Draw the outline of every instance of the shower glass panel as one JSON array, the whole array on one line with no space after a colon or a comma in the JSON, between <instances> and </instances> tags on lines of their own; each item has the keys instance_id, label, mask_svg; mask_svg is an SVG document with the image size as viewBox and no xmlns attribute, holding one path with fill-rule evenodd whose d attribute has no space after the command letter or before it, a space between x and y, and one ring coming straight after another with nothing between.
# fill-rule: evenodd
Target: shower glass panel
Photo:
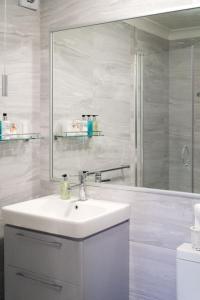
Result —
<instances>
[{"instance_id":1,"label":"shower glass panel","mask_svg":"<svg viewBox=\"0 0 200 300\"><path fill-rule=\"evenodd\" d=\"M193 66L194 67L193 74L193 106L194 104L193 115L194 120L193 123L193 140L194 144L193 151L193 192L198 193L200 193L200 39L196 39L193 49L193 61L194 59Z\"/></svg>"},{"instance_id":2,"label":"shower glass panel","mask_svg":"<svg viewBox=\"0 0 200 300\"><path fill-rule=\"evenodd\" d=\"M143 186L153 188L191 192L198 192L198 181L200 170L197 166L200 166L200 142L199 131L200 109L198 109L198 101L200 104L200 76L198 76L198 66L197 62L200 51L199 45L196 45L194 40L185 40L167 41L159 37L137 30L136 31L137 42L144 53L143 64L143 109L140 113L143 122Z\"/></svg>"},{"instance_id":3,"label":"shower glass panel","mask_svg":"<svg viewBox=\"0 0 200 300\"><path fill-rule=\"evenodd\" d=\"M194 62L193 60L194 48L191 40L175 41L170 42L169 53L169 189L180 191L191 192L193 191L193 118L193 80Z\"/></svg>"}]
</instances>

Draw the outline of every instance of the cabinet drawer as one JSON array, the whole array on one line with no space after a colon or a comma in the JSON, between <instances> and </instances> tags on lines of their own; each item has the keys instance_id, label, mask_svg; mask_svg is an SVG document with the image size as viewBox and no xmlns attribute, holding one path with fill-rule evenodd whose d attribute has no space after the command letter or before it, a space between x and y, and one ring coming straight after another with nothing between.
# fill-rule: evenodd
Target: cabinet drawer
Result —
<instances>
[{"instance_id":1,"label":"cabinet drawer","mask_svg":"<svg viewBox=\"0 0 200 300\"><path fill-rule=\"evenodd\" d=\"M66 283L57 280L55 281L50 279L46 277L42 277L34 273L32 273L19 269L20 268L7 267L6 271L5 290L5 300L65 300L80 300L80 294L79 287Z\"/></svg>"},{"instance_id":2,"label":"cabinet drawer","mask_svg":"<svg viewBox=\"0 0 200 300\"><path fill-rule=\"evenodd\" d=\"M5 228L5 264L10 265L32 271L33 272L42 274L56 279L74 284L80 284L81 280L81 253L82 243L80 242L58 237L41 233L16 228L7 226Z\"/></svg>"}]
</instances>

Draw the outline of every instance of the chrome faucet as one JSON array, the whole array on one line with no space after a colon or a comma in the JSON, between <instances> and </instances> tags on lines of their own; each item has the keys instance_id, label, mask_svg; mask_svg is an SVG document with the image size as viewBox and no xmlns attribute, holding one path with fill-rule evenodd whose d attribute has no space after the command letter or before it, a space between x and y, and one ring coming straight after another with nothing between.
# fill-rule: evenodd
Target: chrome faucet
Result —
<instances>
[{"instance_id":1,"label":"chrome faucet","mask_svg":"<svg viewBox=\"0 0 200 300\"><path fill-rule=\"evenodd\" d=\"M85 201L87 200L86 183L86 179L88 175L89 175L91 174L87 171L80 171L78 175L79 181L79 183L78 184L72 185L70 187L71 190L76 188L79 187L79 200L77 201Z\"/></svg>"},{"instance_id":2,"label":"chrome faucet","mask_svg":"<svg viewBox=\"0 0 200 300\"><path fill-rule=\"evenodd\" d=\"M80 171L79 174L79 182L80 180L79 189L79 200L82 201L86 201L87 199L86 183L86 179L88 175L88 172L86 171Z\"/></svg>"}]
</instances>

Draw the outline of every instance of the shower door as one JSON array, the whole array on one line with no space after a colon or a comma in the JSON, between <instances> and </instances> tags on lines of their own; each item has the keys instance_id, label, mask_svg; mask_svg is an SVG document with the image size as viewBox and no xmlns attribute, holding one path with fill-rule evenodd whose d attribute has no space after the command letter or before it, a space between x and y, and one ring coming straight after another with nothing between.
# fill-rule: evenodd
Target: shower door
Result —
<instances>
[{"instance_id":1,"label":"shower door","mask_svg":"<svg viewBox=\"0 0 200 300\"><path fill-rule=\"evenodd\" d=\"M194 136L194 132L193 128L194 122L194 91L193 87L194 83L194 47L191 40L186 40L184 41L174 41L170 42L169 51L169 189L178 191L193 192L193 158Z\"/></svg>"},{"instance_id":2,"label":"shower door","mask_svg":"<svg viewBox=\"0 0 200 300\"><path fill-rule=\"evenodd\" d=\"M142 31L136 29L136 38L138 51L135 58L137 79L136 84L136 112L137 152L137 161L136 168L138 181L137 185L151 188L189 192L198 191L200 174L200 140L200 76L197 75L200 70L200 64L198 60L200 52L200 47L194 43L192 39L186 40L169 41ZM141 60L141 52L142 54L142 63Z\"/></svg>"}]
</instances>

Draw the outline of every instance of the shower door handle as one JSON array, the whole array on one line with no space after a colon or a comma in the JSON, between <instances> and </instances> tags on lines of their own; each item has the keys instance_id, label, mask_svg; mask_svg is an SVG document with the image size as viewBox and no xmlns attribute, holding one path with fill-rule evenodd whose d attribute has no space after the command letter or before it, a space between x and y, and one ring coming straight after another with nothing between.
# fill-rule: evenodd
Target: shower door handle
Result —
<instances>
[{"instance_id":1,"label":"shower door handle","mask_svg":"<svg viewBox=\"0 0 200 300\"><path fill-rule=\"evenodd\" d=\"M184 166L188 167L190 164L189 153L190 155L189 147L186 145L184 145L182 149L181 156L182 162Z\"/></svg>"}]
</instances>

